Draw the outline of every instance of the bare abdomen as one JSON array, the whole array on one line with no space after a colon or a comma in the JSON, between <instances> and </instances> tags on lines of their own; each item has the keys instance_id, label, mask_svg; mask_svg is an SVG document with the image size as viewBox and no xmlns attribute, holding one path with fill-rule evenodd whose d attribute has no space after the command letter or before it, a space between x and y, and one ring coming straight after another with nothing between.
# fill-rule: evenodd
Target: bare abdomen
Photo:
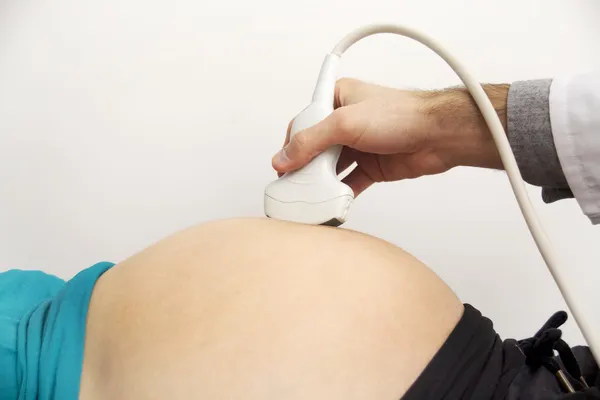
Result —
<instances>
[{"instance_id":1,"label":"bare abdomen","mask_svg":"<svg viewBox=\"0 0 600 400\"><path fill-rule=\"evenodd\" d=\"M81 400L107 399L257 399L398 400L441 346L462 314L462 305L446 285L434 274L411 256L391 244L358 233L336 228L316 227L259 219L216 221L182 232L155 245L115 267L102 278L95 289L90 309Z\"/></svg>"}]
</instances>

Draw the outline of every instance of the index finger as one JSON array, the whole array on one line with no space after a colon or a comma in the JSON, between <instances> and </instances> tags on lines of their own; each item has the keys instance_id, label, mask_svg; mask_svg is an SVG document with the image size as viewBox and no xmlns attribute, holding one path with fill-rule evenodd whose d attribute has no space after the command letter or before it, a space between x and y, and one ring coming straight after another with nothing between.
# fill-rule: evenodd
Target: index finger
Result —
<instances>
[{"instance_id":1,"label":"index finger","mask_svg":"<svg viewBox=\"0 0 600 400\"><path fill-rule=\"evenodd\" d=\"M290 139L290 135L292 126L294 122L295 118L291 120L288 125L286 135L283 146L281 147L284 147L289 143Z\"/></svg>"},{"instance_id":2,"label":"index finger","mask_svg":"<svg viewBox=\"0 0 600 400\"><path fill-rule=\"evenodd\" d=\"M286 136L284 142L282 146L282 148L286 146L290 141L290 135L292 126L294 122L295 118L291 120L288 125L287 130ZM283 173L278 172L277 174L279 178L280 177L283 176Z\"/></svg>"}]
</instances>

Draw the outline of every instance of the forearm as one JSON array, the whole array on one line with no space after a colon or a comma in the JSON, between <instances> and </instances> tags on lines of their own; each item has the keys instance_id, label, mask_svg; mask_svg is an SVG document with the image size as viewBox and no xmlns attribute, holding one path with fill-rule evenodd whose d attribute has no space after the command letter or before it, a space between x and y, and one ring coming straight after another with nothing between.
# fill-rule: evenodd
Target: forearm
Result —
<instances>
[{"instance_id":1,"label":"forearm","mask_svg":"<svg viewBox=\"0 0 600 400\"><path fill-rule=\"evenodd\" d=\"M542 194L545 201L549 202L567 197L573 197L561 166L553 140L548 101L551 80L536 80L504 84L487 84L483 86L505 129L514 154L524 179L529 183L543 188ZM453 88L435 92L427 92L421 95L425 102L424 111L432 116L438 129L448 131L446 136L456 138L457 142L451 150L458 154L458 165L502 169L503 167L488 127L474 101L467 90L463 88Z\"/></svg>"},{"instance_id":2,"label":"forearm","mask_svg":"<svg viewBox=\"0 0 600 400\"><path fill-rule=\"evenodd\" d=\"M432 129L440 133L440 137L447 138L445 150L455 155L457 165L499 169L503 167L493 139L485 122L476 104L470 95L467 89L460 87L452 87L440 91L416 92L423 101L422 111L433 124ZM505 84L485 84L483 87L498 115L506 131L507 125L507 99L510 85Z\"/></svg>"}]
</instances>

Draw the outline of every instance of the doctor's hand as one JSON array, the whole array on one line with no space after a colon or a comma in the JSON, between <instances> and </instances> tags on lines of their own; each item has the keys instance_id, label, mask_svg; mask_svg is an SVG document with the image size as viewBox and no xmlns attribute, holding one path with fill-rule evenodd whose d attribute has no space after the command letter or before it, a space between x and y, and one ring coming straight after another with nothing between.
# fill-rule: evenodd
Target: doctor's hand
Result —
<instances>
[{"instance_id":1,"label":"doctor's hand","mask_svg":"<svg viewBox=\"0 0 600 400\"><path fill-rule=\"evenodd\" d=\"M441 173L457 166L470 166L492 168L502 168L501 161L490 133L473 100L465 89L459 88L428 92L399 90L370 84L351 79L342 79L337 82L335 96L335 110L329 117L312 127L297 133L290 139L289 127L283 149L273 157L272 164L279 175L300 168L332 145L344 145L338 164L338 174L356 162L357 166L344 180L357 195L376 182L400 180ZM509 85L484 85L485 90L495 107L504 125L506 120L506 102Z\"/></svg>"}]
</instances>

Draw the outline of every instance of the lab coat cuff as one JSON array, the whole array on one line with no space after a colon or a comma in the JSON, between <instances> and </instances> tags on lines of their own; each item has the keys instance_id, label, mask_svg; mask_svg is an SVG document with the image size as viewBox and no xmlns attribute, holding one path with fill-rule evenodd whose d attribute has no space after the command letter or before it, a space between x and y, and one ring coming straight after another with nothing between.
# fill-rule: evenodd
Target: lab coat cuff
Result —
<instances>
[{"instance_id":1,"label":"lab coat cuff","mask_svg":"<svg viewBox=\"0 0 600 400\"><path fill-rule=\"evenodd\" d=\"M560 162L569 185L582 210L594 224L600 224L600 72L566 77L555 78L550 88L549 105L554 140Z\"/></svg>"},{"instance_id":2,"label":"lab coat cuff","mask_svg":"<svg viewBox=\"0 0 600 400\"><path fill-rule=\"evenodd\" d=\"M542 198L544 202L549 203L566 198L572 198L573 196L559 160L553 139L553 135L549 109L549 97L552 80L547 79L514 82L510 87L507 102L507 135L520 170L524 180L530 184L542 187Z\"/></svg>"}]
</instances>

